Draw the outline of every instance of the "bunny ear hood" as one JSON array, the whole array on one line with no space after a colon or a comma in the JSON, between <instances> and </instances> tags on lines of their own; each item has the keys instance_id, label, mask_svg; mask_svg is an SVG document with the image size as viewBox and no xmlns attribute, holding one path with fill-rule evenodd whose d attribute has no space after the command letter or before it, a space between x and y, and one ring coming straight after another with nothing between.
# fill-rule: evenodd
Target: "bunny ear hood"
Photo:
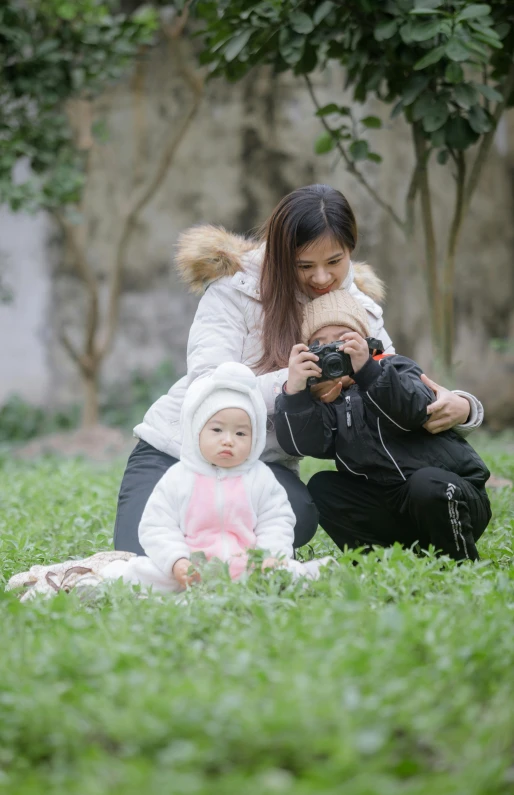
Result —
<instances>
[{"instance_id":1,"label":"bunny ear hood","mask_svg":"<svg viewBox=\"0 0 514 795\"><path fill-rule=\"evenodd\" d=\"M262 244L257 240L230 233L221 226L203 225L185 230L179 237L177 245L176 266L181 277L189 286L192 292L201 295L211 282L223 277L230 276L247 269L249 253L256 255ZM383 301L385 294L384 283L367 263L353 263L355 285L364 293L378 303Z\"/></svg>"},{"instance_id":2,"label":"bunny ear hood","mask_svg":"<svg viewBox=\"0 0 514 795\"><path fill-rule=\"evenodd\" d=\"M210 375L196 379L188 389L183 403L181 420L182 428L182 445L180 459L185 465L202 474L212 475L216 468L204 459L199 449L199 435L206 422L219 411L225 408L243 408L250 418L252 429L252 446L250 455L246 461L238 467L223 469L224 476L237 475L249 470L259 459L264 449L266 438L267 411L263 398L257 385L257 379L249 368L240 363L228 362L219 366Z\"/></svg>"}]
</instances>

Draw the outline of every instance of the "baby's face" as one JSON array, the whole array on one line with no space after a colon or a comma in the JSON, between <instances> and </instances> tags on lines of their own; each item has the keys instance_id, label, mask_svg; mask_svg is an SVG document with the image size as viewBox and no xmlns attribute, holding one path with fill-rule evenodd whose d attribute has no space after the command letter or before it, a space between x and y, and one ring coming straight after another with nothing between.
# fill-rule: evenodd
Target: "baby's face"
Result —
<instances>
[{"instance_id":1,"label":"baby's face","mask_svg":"<svg viewBox=\"0 0 514 795\"><path fill-rule=\"evenodd\" d=\"M201 431L199 439L200 452L208 463L224 468L231 468L242 464L250 455L252 444L252 430L250 418L244 410L237 408L228 408L220 411L211 417Z\"/></svg>"},{"instance_id":2,"label":"baby's face","mask_svg":"<svg viewBox=\"0 0 514 795\"><path fill-rule=\"evenodd\" d=\"M309 340L309 347L316 341L324 345L339 340L344 334L353 331L349 327L333 325L322 328L315 332ZM342 376L344 377L332 380L324 381L311 387L311 392L317 399L328 393L330 389L334 387L337 383L342 383L342 390L348 389L355 381L349 376Z\"/></svg>"}]
</instances>

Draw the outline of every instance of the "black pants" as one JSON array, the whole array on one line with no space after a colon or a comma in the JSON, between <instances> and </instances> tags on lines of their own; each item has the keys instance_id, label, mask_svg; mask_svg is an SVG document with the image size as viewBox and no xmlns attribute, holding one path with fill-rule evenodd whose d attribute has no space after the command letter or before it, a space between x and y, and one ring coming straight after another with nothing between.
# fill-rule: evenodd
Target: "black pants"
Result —
<instances>
[{"instance_id":1,"label":"black pants","mask_svg":"<svg viewBox=\"0 0 514 795\"><path fill-rule=\"evenodd\" d=\"M375 545L388 546L397 541L408 547L417 542L425 550L431 544L438 550L456 560L477 559L478 554L475 543L483 533L491 519L491 509L485 488L479 489L461 477L438 468L428 467L416 472L404 482L396 486L384 486L373 484L362 478L331 471L319 472L310 479L308 488L320 513L320 523L339 548Z\"/></svg>"},{"instance_id":2,"label":"black pants","mask_svg":"<svg viewBox=\"0 0 514 795\"><path fill-rule=\"evenodd\" d=\"M140 440L130 455L120 488L114 534L114 545L116 550L129 551L145 555L138 538L138 527L147 501L155 486L170 466L177 463L177 459L159 451L144 441ZM296 519L294 547L299 547L309 542L315 534L318 524L318 512L306 487L292 471L280 464L267 464L286 491Z\"/></svg>"}]
</instances>

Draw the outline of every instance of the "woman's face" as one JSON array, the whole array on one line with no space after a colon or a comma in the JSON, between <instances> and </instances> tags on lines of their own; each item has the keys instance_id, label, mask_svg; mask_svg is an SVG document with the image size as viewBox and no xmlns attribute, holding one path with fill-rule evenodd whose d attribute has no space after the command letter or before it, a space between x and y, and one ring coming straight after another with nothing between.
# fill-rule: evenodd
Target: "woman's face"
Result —
<instances>
[{"instance_id":1,"label":"woman's face","mask_svg":"<svg viewBox=\"0 0 514 795\"><path fill-rule=\"evenodd\" d=\"M310 298L316 298L340 287L348 272L350 264L350 251L345 250L343 246L331 236L324 236L297 251L297 264L299 271L299 278L302 291Z\"/></svg>"}]
</instances>

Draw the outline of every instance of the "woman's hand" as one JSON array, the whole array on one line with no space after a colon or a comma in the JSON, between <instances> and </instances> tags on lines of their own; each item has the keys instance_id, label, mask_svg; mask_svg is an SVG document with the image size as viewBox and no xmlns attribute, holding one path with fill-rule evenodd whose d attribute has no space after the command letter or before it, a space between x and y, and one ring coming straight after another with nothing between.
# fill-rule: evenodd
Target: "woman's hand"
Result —
<instances>
[{"instance_id":1,"label":"woman's hand","mask_svg":"<svg viewBox=\"0 0 514 795\"><path fill-rule=\"evenodd\" d=\"M344 344L339 348L345 353L350 355L354 372L358 372L366 363L369 359L370 355L368 344L362 336L355 331L344 333L340 338Z\"/></svg>"},{"instance_id":2,"label":"woman's hand","mask_svg":"<svg viewBox=\"0 0 514 795\"><path fill-rule=\"evenodd\" d=\"M316 363L319 357L312 353L306 345L300 343L293 347L291 353L288 366L288 379L286 385L286 390L287 394L294 394L303 391L306 387L307 379L312 376L318 378L321 374L321 370Z\"/></svg>"},{"instance_id":3,"label":"woman's hand","mask_svg":"<svg viewBox=\"0 0 514 795\"><path fill-rule=\"evenodd\" d=\"M430 417L423 427L431 433L436 434L450 429L457 425L466 423L468 419L470 411L470 405L467 399L450 391L434 382L422 373L421 378L422 382L434 392L436 396L435 402L428 406L427 411Z\"/></svg>"},{"instance_id":4,"label":"woman's hand","mask_svg":"<svg viewBox=\"0 0 514 795\"><path fill-rule=\"evenodd\" d=\"M356 383L349 376L345 376L342 378L329 380L318 383L310 387L310 391L314 398L319 400L324 403L331 403L339 396L342 390L348 388L351 384Z\"/></svg>"},{"instance_id":5,"label":"woman's hand","mask_svg":"<svg viewBox=\"0 0 514 795\"><path fill-rule=\"evenodd\" d=\"M190 559L184 558L179 558L174 565L171 572L181 587L185 589L188 586L196 582L200 582L201 578L199 572L194 569L190 574L189 571L193 569Z\"/></svg>"}]
</instances>

